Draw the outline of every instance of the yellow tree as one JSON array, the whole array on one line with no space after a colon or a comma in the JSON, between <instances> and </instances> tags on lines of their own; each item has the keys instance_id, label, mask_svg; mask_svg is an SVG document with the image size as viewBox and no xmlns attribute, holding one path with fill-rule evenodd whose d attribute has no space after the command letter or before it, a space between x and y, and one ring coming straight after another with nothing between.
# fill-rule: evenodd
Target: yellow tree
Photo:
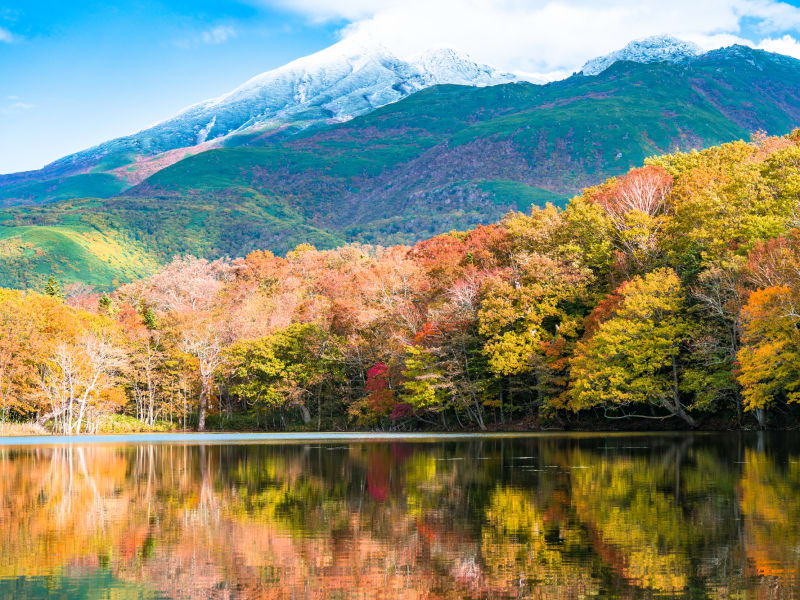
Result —
<instances>
[{"instance_id":1,"label":"yellow tree","mask_svg":"<svg viewBox=\"0 0 800 600\"><path fill-rule=\"evenodd\" d=\"M26 294L18 291L0 289L0 428L12 413L24 414L35 410L31 392L35 385L35 356L42 343L41 335L30 309L30 303L26 301Z\"/></svg>"},{"instance_id":2,"label":"yellow tree","mask_svg":"<svg viewBox=\"0 0 800 600\"><path fill-rule=\"evenodd\" d=\"M797 327L800 318L792 289L785 286L773 286L752 293L742 311L743 328L741 346L738 355L739 367L738 380L743 387L743 393L746 409L758 411L768 408L777 399L789 402L800 402L800 332Z\"/></svg>"},{"instance_id":3,"label":"yellow tree","mask_svg":"<svg viewBox=\"0 0 800 600\"><path fill-rule=\"evenodd\" d=\"M533 374L535 388L541 395L550 396L558 387L559 361L563 356L566 341L575 338L581 322L581 314L574 309L584 294L587 272L571 263L536 253L519 252L514 258L515 264L512 273L490 278L483 285L481 306L478 314L480 334L486 338L483 351L487 358L490 371L497 377Z\"/></svg>"},{"instance_id":4,"label":"yellow tree","mask_svg":"<svg viewBox=\"0 0 800 600\"><path fill-rule=\"evenodd\" d=\"M745 408L754 412L760 424L764 423L764 412L774 401L795 402L800 399L800 336L796 327L800 321L800 270L800 231L795 229L788 232L785 236L757 244L750 253L743 271L747 282L758 290L750 294L741 312L741 346L737 355L739 366L737 378L742 387Z\"/></svg>"},{"instance_id":5,"label":"yellow tree","mask_svg":"<svg viewBox=\"0 0 800 600\"><path fill-rule=\"evenodd\" d=\"M51 347L47 358L41 366L41 375L40 387L42 396L49 404L50 410L39 415L39 423L54 419L65 434L80 433L84 426L90 428L102 411L101 405L106 404L110 390L116 386L115 377L124 364L124 356L109 331L84 332L78 340L58 341Z\"/></svg>"},{"instance_id":6,"label":"yellow tree","mask_svg":"<svg viewBox=\"0 0 800 600\"><path fill-rule=\"evenodd\" d=\"M673 213L666 226L665 248L672 261L688 270L725 265L734 254L745 255L757 242L780 235L796 220L797 193L800 188L797 166L800 159L800 148L788 137L779 142L767 144L736 142L689 154L673 154L648 161L662 166L675 177L670 197Z\"/></svg>"},{"instance_id":7,"label":"yellow tree","mask_svg":"<svg viewBox=\"0 0 800 600\"><path fill-rule=\"evenodd\" d=\"M632 405L649 405L666 409L670 416L678 416L691 426L695 426L695 422L680 399L679 388L678 357L681 345L688 337L688 325L683 315L683 299L680 281L672 269L659 269L641 277L636 277L618 289L619 303L611 317L600 324L592 336L578 344L571 365L570 407L575 410L601 405L620 409Z\"/></svg>"},{"instance_id":8,"label":"yellow tree","mask_svg":"<svg viewBox=\"0 0 800 600\"><path fill-rule=\"evenodd\" d=\"M38 413L38 423L56 420L65 433L76 432L108 407L109 391L115 387L114 375L121 364L122 357L117 345L114 324L108 317L92 314L68 306L58 297L0 289L0 406L4 418L12 408L17 414Z\"/></svg>"},{"instance_id":9,"label":"yellow tree","mask_svg":"<svg viewBox=\"0 0 800 600\"><path fill-rule=\"evenodd\" d=\"M434 354L424 348L417 346L408 346L406 349L405 368L402 373L404 379L401 399L409 404L416 410L437 410L443 408L446 400L443 382L444 377L442 371L437 367Z\"/></svg>"}]
</instances>

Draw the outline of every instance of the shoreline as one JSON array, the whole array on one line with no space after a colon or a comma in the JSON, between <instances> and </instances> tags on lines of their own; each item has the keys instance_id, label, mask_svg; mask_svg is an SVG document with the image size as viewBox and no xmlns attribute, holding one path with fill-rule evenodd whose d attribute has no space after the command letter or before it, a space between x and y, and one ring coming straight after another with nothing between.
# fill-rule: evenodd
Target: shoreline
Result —
<instances>
[{"instance_id":1,"label":"shoreline","mask_svg":"<svg viewBox=\"0 0 800 600\"><path fill-rule=\"evenodd\" d=\"M508 439L569 437L574 439L601 438L706 436L757 433L751 430L725 431L690 431L673 430L669 431L590 431L504 432L459 433L449 432L413 432L409 433L389 432L294 432L248 433L225 432L209 433L140 433L61 435L36 435L0 436L0 447L76 445L80 444L161 443L206 444L210 445L227 444L301 444L305 442L412 442L416 443L458 441L480 439Z\"/></svg>"}]
</instances>

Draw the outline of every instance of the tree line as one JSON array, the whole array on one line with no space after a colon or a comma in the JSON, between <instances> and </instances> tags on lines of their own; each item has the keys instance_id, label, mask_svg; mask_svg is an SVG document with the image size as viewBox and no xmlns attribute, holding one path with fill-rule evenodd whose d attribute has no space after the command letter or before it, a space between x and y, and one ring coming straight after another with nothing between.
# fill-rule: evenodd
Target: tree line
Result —
<instances>
[{"instance_id":1,"label":"tree line","mask_svg":"<svg viewBox=\"0 0 800 600\"><path fill-rule=\"evenodd\" d=\"M62 286L53 278L42 292L0 290L0 419L34 419L65 433L98 430L126 415L147 427L254 429L488 429L598 426L721 427L788 426L799 422L800 379L800 129L784 137L755 136L749 141L651 158L641 167L588 189L560 209L551 205L509 214L499 223L441 235L412 246L383 247L354 244L323 252L302 244L282 257L260 250L238 259L176 258L157 274L102 294L80 285Z\"/></svg>"}]
</instances>

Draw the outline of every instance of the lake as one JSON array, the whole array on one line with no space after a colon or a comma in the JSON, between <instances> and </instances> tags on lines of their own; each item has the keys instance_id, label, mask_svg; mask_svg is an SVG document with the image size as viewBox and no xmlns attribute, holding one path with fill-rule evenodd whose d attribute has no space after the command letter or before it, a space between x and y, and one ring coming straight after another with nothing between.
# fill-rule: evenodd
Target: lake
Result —
<instances>
[{"instance_id":1,"label":"lake","mask_svg":"<svg viewBox=\"0 0 800 600\"><path fill-rule=\"evenodd\" d=\"M796 434L571 434L519 436L331 436L309 440L308 435L203 436L108 436L96 439L0 438L0 598L158 599L163 598L355 599L520 598L792 598L800 595L800 441Z\"/></svg>"}]
</instances>

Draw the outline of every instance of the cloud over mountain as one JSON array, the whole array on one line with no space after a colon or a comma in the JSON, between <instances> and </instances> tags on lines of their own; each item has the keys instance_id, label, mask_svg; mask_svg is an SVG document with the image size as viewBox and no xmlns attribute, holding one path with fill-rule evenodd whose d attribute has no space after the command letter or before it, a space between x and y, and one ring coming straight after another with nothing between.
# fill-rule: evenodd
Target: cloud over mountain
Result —
<instances>
[{"instance_id":1,"label":"cloud over mountain","mask_svg":"<svg viewBox=\"0 0 800 600\"><path fill-rule=\"evenodd\" d=\"M711 0L701 3L683 0L666 3L656 0L612 0L600 4L586 0L253 0L299 12L313 21L344 21L342 35L366 35L378 39L400 54L413 54L431 46L442 45L462 49L479 59L505 69L547 74L576 71L587 59L616 50L622 41L666 33L694 42L706 49L737 43L774 48L777 42L788 48L800 34L800 8L772 0Z\"/></svg>"}]
</instances>

